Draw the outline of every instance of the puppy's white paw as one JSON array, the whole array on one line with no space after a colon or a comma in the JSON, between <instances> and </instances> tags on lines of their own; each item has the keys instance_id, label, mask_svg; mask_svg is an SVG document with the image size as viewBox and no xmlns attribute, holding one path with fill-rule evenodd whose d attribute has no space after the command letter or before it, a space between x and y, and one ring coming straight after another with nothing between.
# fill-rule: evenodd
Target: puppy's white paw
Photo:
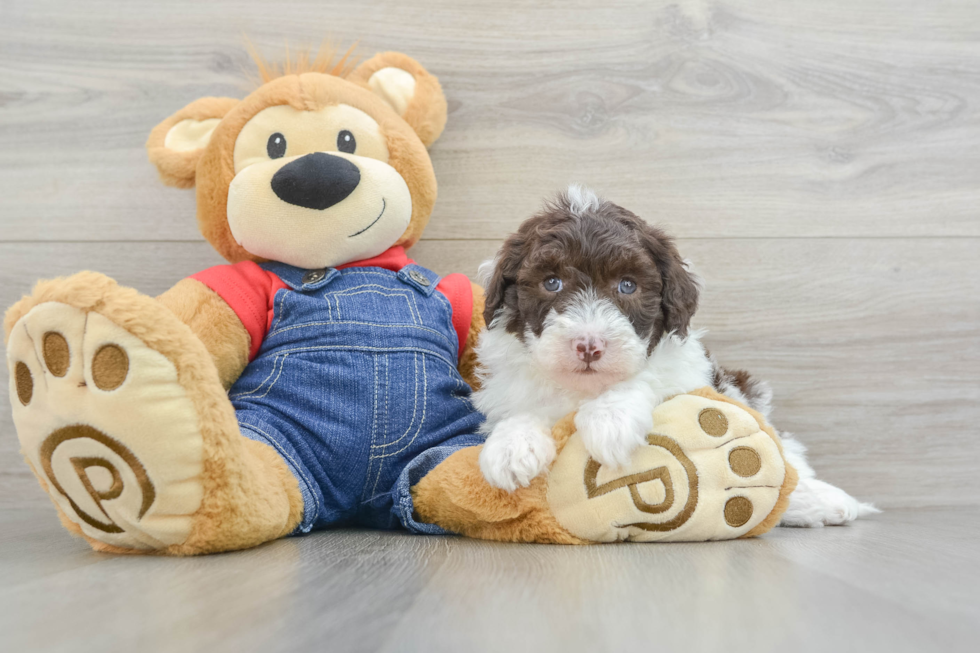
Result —
<instances>
[{"instance_id":1,"label":"puppy's white paw","mask_svg":"<svg viewBox=\"0 0 980 653\"><path fill-rule=\"evenodd\" d=\"M529 418L513 417L502 421L496 425L483 447L479 459L481 471L490 485L512 492L519 487L525 487L546 468L554 460L556 453L554 442L549 431L543 423Z\"/></svg>"},{"instance_id":2,"label":"puppy's white paw","mask_svg":"<svg viewBox=\"0 0 980 653\"><path fill-rule=\"evenodd\" d=\"M582 406L575 418L575 425L589 454L602 465L614 468L624 467L628 465L634 451L644 443L653 426L651 409L643 402L638 405L619 400L601 397Z\"/></svg>"},{"instance_id":3,"label":"puppy's white paw","mask_svg":"<svg viewBox=\"0 0 980 653\"><path fill-rule=\"evenodd\" d=\"M842 525L848 524L859 517L881 512L871 504L860 502L839 488L814 478L802 478L791 495L789 507L782 517L780 525L794 527L816 527Z\"/></svg>"}]
</instances>

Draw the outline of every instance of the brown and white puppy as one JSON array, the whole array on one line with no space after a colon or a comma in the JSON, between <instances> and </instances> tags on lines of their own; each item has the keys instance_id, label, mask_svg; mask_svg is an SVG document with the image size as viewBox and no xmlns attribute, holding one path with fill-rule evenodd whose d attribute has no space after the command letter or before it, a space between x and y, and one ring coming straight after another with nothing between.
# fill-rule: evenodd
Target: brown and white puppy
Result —
<instances>
[{"instance_id":1,"label":"brown and white puppy","mask_svg":"<svg viewBox=\"0 0 980 653\"><path fill-rule=\"evenodd\" d=\"M671 239L622 207L598 199L593 193L574 186L525 223L506 242L487 272L485 318L489 327L478 345L483 387L475 396L476 405L487 417L485 428L489 436L481 456L481 467L490 484L509 490L530 483L555 457L550 427L567 413L577 409L576 425L591 455L603 465L624 466L652 427L651 410L667 397L711 384L713 369L698 336L688 329L698 301L698 282L686 268Z\"/></svg>"},{"instance_id":2,"label":"brown and white puppy","mask_svg":"<svg viewBox=\"0 0 980 653\"><path fill-rule=\"evenodd\" d=\"M701 333L689 327L698 304L699 284L669 237L627 210L574 185L507 239L497 257L482 269L486 291L485 317L488 328L477 347L482 385L473 398L487 419L483 429L488 436L480 457L481 470L490 484L510 491L530 483L556 456L550 428L564 415L577 410L575 424L590 455L603 465L624 466L652 428L652 409L670 396L710 385L768 415L771 396L768 386L740 371L732 372L718 366L700 343ZM785 441L787 455L801 473L802 494L786 514L782 523L812 526L850 521L871 508L859 503L839 489L816 480L797 441Z\"/></svg>"}]
</instances>

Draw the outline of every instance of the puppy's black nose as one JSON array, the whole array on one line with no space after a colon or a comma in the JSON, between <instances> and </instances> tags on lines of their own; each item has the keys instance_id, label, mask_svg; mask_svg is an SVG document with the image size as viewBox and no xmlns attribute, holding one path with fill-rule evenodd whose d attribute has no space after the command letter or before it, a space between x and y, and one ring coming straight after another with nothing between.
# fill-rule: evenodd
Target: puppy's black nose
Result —
<instances>
[{"instance_id":1,"label":"puppy's black nose","mask_svg":"<svg viewBox=\"0 0 980 653\"><path fill-rule=\"evenodd\" d=\"M301 157L285 165L274 174L271 181L271 188L279 198L288 203L307 208L323 210L340 202L354 191L360 180L360 170L355 164L344 158L320 152L316 152Z\"/></svg>"}]
</instances>

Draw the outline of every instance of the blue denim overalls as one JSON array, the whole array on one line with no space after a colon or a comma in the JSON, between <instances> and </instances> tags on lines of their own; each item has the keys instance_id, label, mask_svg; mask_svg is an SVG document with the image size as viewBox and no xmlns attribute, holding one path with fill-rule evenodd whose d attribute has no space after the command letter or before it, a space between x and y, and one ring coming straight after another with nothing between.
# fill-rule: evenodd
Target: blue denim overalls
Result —
<instances>
[{"instance_id":1,"label":"blue denim overalls","mask_svg":"<svg viewBox=\"0 0 980 653\"><path fill-rule=\"evenodd\" d=\"M309 271L278 263L261 264L290 287L275 293L272 323L258 353L229 392L244 436L271 445L282 455L298 479L305 505L304 516L296 532L345 524L381 528L405 527L417 532L442 533L441 527L415 522L409 488L452 452L484 441L477 431L483 419L470 402L470 388L457 371L458 342L449 301L436 288L439 275L411 263L397 272L373 266Z\"/></svg>"}]
</instances>

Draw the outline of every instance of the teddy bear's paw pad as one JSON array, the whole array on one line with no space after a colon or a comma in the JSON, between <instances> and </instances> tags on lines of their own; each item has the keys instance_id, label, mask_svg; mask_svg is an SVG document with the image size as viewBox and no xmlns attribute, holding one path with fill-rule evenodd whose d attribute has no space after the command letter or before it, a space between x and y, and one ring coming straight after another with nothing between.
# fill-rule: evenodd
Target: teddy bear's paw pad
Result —
<instances>
[{"instance_id":1,"label":"teddy bear's paw pad","mask_svg":"<svg viewBox=\"0 0 980 653\"><path fill-rule=\"evenodd\" d=\"M571 436L551 470L548 483L548 501L556 520L572 534L590 541L694 541L732 539L747 534L775 509L786 474L786 467L778 446L748 413L735 405L691 395L681 395L659 406L654 412L654 428L626 468L609 469L590 457L577 433Z\"/></svg>"},{"instance_id":2,"label":"teddy bear's paw pad","mask_svg":"<svg viewBox=\"0 0 980 653\"><path fill-rule=\"evenodd\" d=\"M7 349L13 417L24 454L55 503L88 537L123 548L152 549L185 542L202 499L203 443L194 406L178 381L178 371L170 360L100 314L87 313L66 304L51 302L37 305L13 327Z\"/></svg>"}]
</instances>

